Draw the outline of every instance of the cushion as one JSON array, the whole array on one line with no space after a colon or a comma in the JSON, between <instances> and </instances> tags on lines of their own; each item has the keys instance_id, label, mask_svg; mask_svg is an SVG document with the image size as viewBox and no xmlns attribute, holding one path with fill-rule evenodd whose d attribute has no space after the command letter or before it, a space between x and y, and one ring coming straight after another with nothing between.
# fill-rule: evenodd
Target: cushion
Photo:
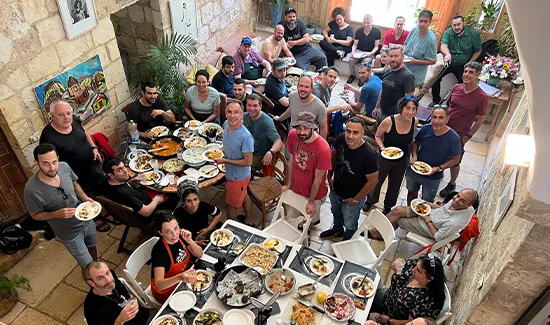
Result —
<instances>
[{"instance_id":1,"label":"cushion","mask_svg":"<svg viewBox=\"0 0 550 325\"><path fill-rule=\"evenodd\" d=\"M199 69L197 65L193 65L195 66L192 66L188 73L186 77L187 81L190 86L195 84L195 75L196 73Z\"/></svg>"},{"instance_id":2,"label":"cushion","mask_svg":"<svg viewBox=\"0 0 550 325\"><path fill-rule=\"evenodd\" d=\"M222 67L222 61L223 57L227 56L228 54L222 52L215 66L215 69L216 67L219 71Z\"/></svg>"},{"instance_id":3,"label":"cushion","mask_svg":"<svg viewBox=\"0 0 550 325\"><path fill-rule=\"evenodd\" d=\"M437 60L435 64L433 65L428 66L428 67L425 79L423 84L422 89L424 89L429 86L430 87L435 81L438 75L443 71L444 67L443 55L441 53L437 53Z\"/></svg>"},{"instance_id":4,"label":"cushion","mask_svg":"<svg viewBox=\"0 0 550 325\"><path fill-rule=\"evenodd\" d=\"M214 76L219 70L217 68L210 64L209 63L206 67L206 71L208 72L209 76L209 82L211 82Z\"/></svg>"}]
</instances>

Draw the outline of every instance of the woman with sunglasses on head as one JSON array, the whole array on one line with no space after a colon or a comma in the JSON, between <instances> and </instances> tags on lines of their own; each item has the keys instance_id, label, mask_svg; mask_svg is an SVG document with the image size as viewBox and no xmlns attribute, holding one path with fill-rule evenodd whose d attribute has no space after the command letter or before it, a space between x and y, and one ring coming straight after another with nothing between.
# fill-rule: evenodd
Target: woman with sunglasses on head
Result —
<instances>
[{"instance_id":1,"label":"woman with sunglasses on head","mask_svg":"<svg viewBox=\"0 0 550 325\"><path fill-rule=\"evenodd\" d=\"M423 317L437 318L441 311L445 300L445 277L443 267L439 258L435 257L430 253L417 259L410 259L406 260L398 259L392 263L392 268L395 273L392 276L390 288L379 288L376 292L371 311L380 315L371 315L370 319L375 319L378 323L395 325L400 324L408 324L416 318ZM404 263L402 270L399 270L399 264Z\"/></svg>"},{"instance_id":2,"label":"woman with sunglasses on head","mask_svg":"<svg viewBox=\"0 0 550 325\"><path fill-rule=\"evenodd\" d=\"M379 199L381 188L386 178L388 178L388 184L384 202L384 208L383 213L387 214L396 203L409 158L409 146L413 142L415 128L418 122L415 116L418 105L418 101L416 96L408 95L399 101L398 106L400 113L395 115L389 116L384 119L376 131L375 140L382 154L388 147L398 147L403 153L402 157L395 159L388 159L379 154L379 170L378 183L368 195L363 208L364 211L368 211Z\"/></svg>"}]
</instances>

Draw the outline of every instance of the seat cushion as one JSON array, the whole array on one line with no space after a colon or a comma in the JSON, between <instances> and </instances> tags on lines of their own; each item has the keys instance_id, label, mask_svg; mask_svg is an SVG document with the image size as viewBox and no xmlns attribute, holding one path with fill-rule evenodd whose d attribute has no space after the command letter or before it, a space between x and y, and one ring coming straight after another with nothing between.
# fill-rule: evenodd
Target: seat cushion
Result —
<instances>
[{"instance_id":1,"label":"seat cushion","mask_svg":"<svg viewBox=\"0 0 550 325\"><path fill-rule=\"evenodd\" d=\"M257 200L263 203L269 202L279 197L281 188L281 184L272 176L267 176L261 178L252 180L249 184L248 187L250 194L254 196Z\"/></svg>"}]
</instances>

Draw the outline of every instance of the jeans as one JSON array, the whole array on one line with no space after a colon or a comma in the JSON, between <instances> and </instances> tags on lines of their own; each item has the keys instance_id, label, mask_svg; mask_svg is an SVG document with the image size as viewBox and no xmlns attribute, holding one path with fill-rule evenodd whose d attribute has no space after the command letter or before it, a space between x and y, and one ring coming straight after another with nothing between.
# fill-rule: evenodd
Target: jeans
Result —
<instances>
[{"instance_id":1,"label":"jeans","mask_svg":"<svg viewBox=\"0 0 550 325\"><path fill-rule=\"evenodd\" d=\"M344 199L338 196L334 190L331 190L329 196L331 204L331 211L333 215L333 224L332 229L336 232L344 232L343 240L347 240L351 238L356 231L358 227L358 222L359 216L365 200L365 198L363 198L356 204L352 206L344 202Z\"/></svg>"},{"instance_id":2,"label":"jeans","mask_svg":"<svg viewBox=\"0 0 550 325\"><path fill-rule=\"evenodd\" d=\"M433 203L440 183L442 178L436 179L431 179L425 176L418 174L411 169L413 168L407 168L405 175L407 183L406 184L407 190L410 192L418 192L422 186L422 194L421 198L426 201Z\"/></svg>"},{"instance_id":3,"label":"jeans","mask_svg":"<svg viewBox=\"0 0 550 325\"><path fill-rule=\"evenodd\" d=\"M440 87L441 82L444 76L445 76L450 73L454 74L458 81L458 83L462 83L462 76L464 71L464 67L462 66L449 66L443 74L433 83L432 88L432 95L433 99L432 101L437 104L441 102Z\"/></svg>"},{"instance_id":4,"label":"jeans","mask_svg":"<svg viewBox=\"0 0 550 325\"><path fill-rule=\"evenodd\" d=\"M303 52L299 54L294 54L296 61L295 66L303 70L304 71L308 71L310 64L314 65L317 70L323 67L323 66L327 66L327 59L323 53L317 49L311 47Z\"/></svg>"},{"instance_id":5,"label":"jeans","mask_svg":"<svg viewBox=\"0 0 550 325\"><path fill-rule=\"evenodd\" d=\"M333 44L323 39L324 40L321 40L319 45L325 53L327 60L328 67L329 66L333 66L335 60L338 56L337 51L342 51L346 54L347 54L349 49L348 47L337 44Z\"/></svg>"}]
</instances>

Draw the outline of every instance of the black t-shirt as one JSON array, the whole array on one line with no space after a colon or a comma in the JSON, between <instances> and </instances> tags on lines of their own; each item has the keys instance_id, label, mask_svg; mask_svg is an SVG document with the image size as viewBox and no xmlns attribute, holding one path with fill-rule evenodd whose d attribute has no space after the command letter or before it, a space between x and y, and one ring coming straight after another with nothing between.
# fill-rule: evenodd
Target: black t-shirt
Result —
<instances>
[{"instance_id":1,"label":"black t-shirt","mask_svg":"<svg viewBox=\"0 0 550 325\"><path fill-rule=\"evenodd\" d=\"M149 204L153 201L146 192L142 190L134 188L127 183L119 185L111 185L107 183L104 188L104 195L109 199L115 202L129 207L133 209L133 211L137 213L143 206Z\"/></svg>"},{"instance_id":2,"label":"black t-shirt","mask_svg":"<svg viewBox=\"0 0 550 325\"><path fill-rule=\"evenodd\" d=\"M162 239L160 239L154 246L151 253L151 258L152 262L151 269L151 278L154 278L154 271L155 267L164 267L165 271L165 274L169 272L171 265L171 260L167 250ZM175 263L179 263L185 260L188 256L188 252L184 248L179 241L172 245L168 245Z\"/></svg>"},{"instance_id":3,"label":"black t-shirt","mask_svg":"<svg viewBox=\"0 0 550 325\"><path fill-rule=\"evenodd\" d=\"M328 27L330 28L329 35L334 34L335 39L340 40L346 40L348 36L352 38L354 37L353 28L350 24L345 28L341 30L340 29L337 23L334 20L328 23ZM352 47L353 41L349 46L337 45L340 47L344 48L346 52L350 52Z\"/></svg>"},{"instance_id":4,"label":"black t-shirt","mask_svg":"<svg viewBox=\"0 0 550 325\"><path fill-rule=\"evenodd\" d=\"M294 29L290 30L285 22L281 21L279 24L283 25L284 29L284 37L285 41L294 41L302 39L307 32L306 26L303 22L299 21L296 22L296 26ZM307 50L312 47L309 42L302 45L296 45L290 49L294 56L301 54Z\"/></svg>"},{"instance_id":5,"label":"black t-shirt","mask_svg":"<svg viewBox=\"0 0 550 325\"><path fill-rule=\"evenodd\" d=\"M266 79L265 90L265 96L273 102L274 106L272 114L279 115L285 112L288 107L283 106L279 101L280 99L289 95L288 90L284 82L277 78L271 73Z\"/></svg>"},{"instance_id":6,"label":"black t-shirt","mask_svg":"<svg viewBox=\"0 0 550 325\"><path fill-rule=\"evenodd\" d=\"M341 133L333 143L333 147L336 152L333 163L334 179L334 189L339 196L344 199L353 198L361 189L367 181L366 175L371 174L378 171L378 163L377 154L370 144L366 142L361 146L354 150L350 150L345 140L345 133Z\"/></svg>"},{"instance_id":7,"label":"black t-shirt","mask_svg":"<svg viewBox=\"0 0 550 325\"><path fill-rule=\"evenodd\" d=\"M159 95L153 105L149 107L142 105L139 99L132 103L129 107L127 111L127 121L133 120L137 125L137 129L141 132L145 132L156 126L163 125L163 116L158 116L153 119L151 116L152 111L159 109L165 111L169 110L167 105L165 101Z\"/></svg>"},{"instance_id":8,"label":"black t-shirt","mask_svg":"<svg viewBox=\"0 0 550 325\"><path fill-rule=\"evenodd\" d=\"M358 28L355 34L355 39L358 39L358 44L357 49L368 52L372 51L374 47L376 40L381 40L381 32L378 28L373 26L370 33L366 36L364 32L364 27Z\"/></svg>"},{"instance_id":9,"label":"black t-shirt","mask_svg":"<svg viewBox=\"0 0 550 325\"><path fill-rule=\"evenodd\" d=\"M111 270L115 283L115 289L111 295L107 296L101 296L94 293L92 288L89 291L84 303L84 314L88 325L112 325L120 314L122 310L117 301L121 301L120 297L123 296L128 300L130 296L125 286L120 281L113 270ZM143 325L147 323L149 312L145 307L140 306L139 311L133 319L125 323L127 325Z\"/></svg>"},{"instance_id":10,"label":"black t-shirt","mask_svg":"<svg viewBox=\"0 0 550 325\"><path fill-rule=\"evenodd\" d=\"M382 81L382 89L380 101L380 107L384 115L398 114L398 109L397 105L399 100L404 97L405 93L412 93L415 89L415 80L414 76L406 66L396 71L391 70L391 69L386 72Z\"/></svg>"},{"instance_id":11,"label":"black t-shirt","mask_svg":"<svg viewBox=\"0 0 550 325\"><path fill-rule=\"evenodd\" d=\"M192 214L187 211L183 206L177 207L173 213L177 220L181 228L187 229L192 233L192 237L195 239L199 231L209 226L209 216L214 217L220 213L220 210L215 206L209 204L205 202L201 201L198 208L196 212Z\"/></svg>"}]
</instances>

